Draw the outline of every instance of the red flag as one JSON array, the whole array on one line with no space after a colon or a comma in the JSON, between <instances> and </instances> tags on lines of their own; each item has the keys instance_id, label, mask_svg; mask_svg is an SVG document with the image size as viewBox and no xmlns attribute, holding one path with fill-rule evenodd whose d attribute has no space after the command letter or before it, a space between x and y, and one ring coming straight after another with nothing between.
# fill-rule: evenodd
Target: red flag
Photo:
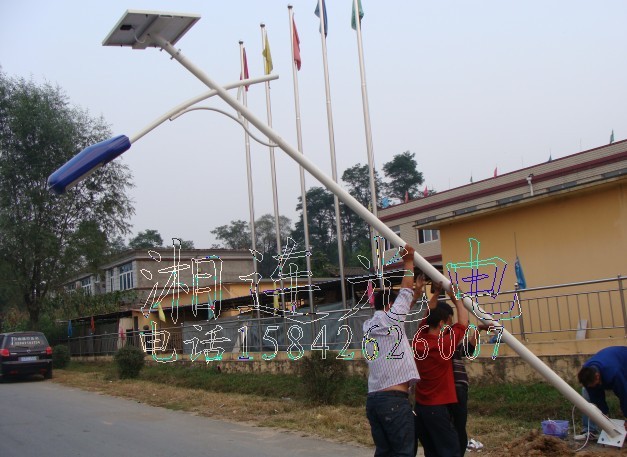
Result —
<instances>
[{"instance_id":1,"label":"red flag","mask_svg":"<svg viewBox=\"0 0 627 457\"><path fill-rule=\"evenodd\" d=\"M429 192L427 187L426 184L423 192L423 196L426 197L429 195Z\"/></svg>"},{"instance_id":2,"label":"red flag","mask_svg":"<svg viewBox=\"0 0 627 457\"><path fill-rule=\"evenodd\" d=\"M497 167L495 167L494 172L494 177L497 177L498 175Z\"/></svg>"},{"instance_id":3,"label":"red flag","mask_svg":"<svg viewBox=\"0 0 627 457\"><path fill-rule=\"evenodd\" d=\"M120 339L124 341L126 339L126 335L123 328L122 324L120 321L119 328L119 335Z\"/></svg>"},{"instance_id":4,"label":"red flag","mask_svg":"<svg viewBox=\"0 0 627 457\"><path fill-rule=\"evenodd\" d=\"M95 323L94 318L95 317L91 316L91 332L94 333L95 331Z\"/></svg>"},{"instance_id":5,"label":"red flag","mask_svg":"<svg viewBox=\"0 0 627 457\"><path fill-rule=\"evenodd\" d=\"M368 301L372 308L373 306L374 308L374 291L372 283L371 279L370 281L369 279L367 287Z\"/></svg>"},{"instance_id":6,"label":"red flag","mask_svg":"<svg viewBox=\"0 0 627 457\"><path fill-rule=\"evenodd\" d=\"M405 196L405 203L408 203L409 201L409 196L408 191L406 191Z\"/></svg>"},{"instance_id":7,"label":"red flag","mask_svg":"<svg viewBox=\"0 0 627 457\"><path fill-rule=\"evenodd\" d=\"M244 69L243 75L244 76L240 75L240 80L249 78L249 74L248 69L247 60L245 48L243 50L243 63ZM248 91L249 87L248 85L246 86L245 87L246 91Z\"/></svg>"},{"instance_id":8,"label":"red flag","mask_svg":"<svg viewBox=\"0 0 627 457\"><path fill-rule=\"evenodd\" d=\"M301 68L300 44L299 37L295 23L292 17L293 29L293 58L298 70L302 69Z\"/></svg>"}]
</instances>

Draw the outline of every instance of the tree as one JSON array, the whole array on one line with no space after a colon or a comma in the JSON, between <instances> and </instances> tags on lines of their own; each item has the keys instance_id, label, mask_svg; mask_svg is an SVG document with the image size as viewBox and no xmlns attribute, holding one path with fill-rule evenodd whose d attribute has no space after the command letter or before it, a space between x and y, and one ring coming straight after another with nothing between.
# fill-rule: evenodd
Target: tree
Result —
<instances>
[{"instance_id":1,"label":"tree","mask_svg":"<svg viewBox=\"0 0 627 457\"><path fill-rule=\"evenodd\" d=\"M370 229L367 223L346 205L341 204L342 224L342 230L344 239L345 265L360 265L356 254L366 251L370 252ZM357 164L344 171L342 178L350 194L367 208L371 207L370 177L368 165ZM380 204L382 197L381 192L384 187L383 182L375 169L375 186L377 198L377 204Z\"/></svg>"},{"instance_id":2,"label":"tree","mask_svg":"<svg viewBox=\"0 0 627 457\"><path fill-rule=\"evenodd\" d=\"M189 250L194 249L195 249L194 242L191 240L180 240L180 245L181 249Z\"/></svg>"},{"instance_id":3,"label":"tree","mask_svg":"<svg viewBox=\"0 0 627 457\"><path fill-rule=\"evenodd\" d=\"M388 196L403 202L407 191L410 198L414 198L418 195L419 189L419 185L423 183L423 174L417 168L417 163L415 159L415 154L408 151L395 155L392 160L383 165L383 170L386 177L389 181L386 185Z\"/></svg>"},{"instance_id":4,"label":"tree","mask_svg":"<svg viewBox=\"0 0 627 457\"><path fill-rule=\"evenodd\" d=\"M316 276L328 276L333 265L337 265L337 239L334 204L334 197L332 193L321 187L311 187L306 193L307 208L308 214L310 247L312 251L312 273ZM292 233L292 238L304 249L305 245L304 238L304 231L302 198L299 196L296 211L302 211ZM303 268L305 261L297 262L299 268Z\"/></svg>"},{"instance_id":5,"label":"tree","mask_svg":"<svg viewBox=\"0 0 627 457\"><path fill-rule=\"evenodd\" d=\"M48 189L47 178L56 169L85 147L110 137L110 130L102 118L91 118L85 110L71 106L61 89L47 84L38 85L31 80L10 78L0 71L0 263L7 274L2 278L11 290L4 292L6 297L11 297L11 304L27 309L32 327L37 327L42 301L50 290L58 287L66 279L81 270L92 269L108 243L117 236L127 234L129 229L128 218L135 212L125 191L132 186L129 168L117 160L101 168L61 196L52 194Z\"/></svg>"},{"instance_id":6,"label":"tree","mask_svg":"<svg viewBox=\"0 0 627 457\"><path fill-rule=\"evenodd\" d=\"M367 208L371 203L370 180L368 165L361 165L360 163L346 169L342 175L342 180L346 185L348 192L364 206ZM383 183L377 171L375 169L375 188L377 196L377 202L379 203L382 197L381 194Z\"/></svg>"},{"instance_id":7,"label":"tree","mask_svg":"<svg viewBox=\"0 0 627 457\"><path fill-rule=\"evenodd\" d=\"M251 246L251 240L249 223L242 220L234 220L236 221L231 221L229 225L224 225L217 227L209 233L214 234L219 241L221 241L223 246L229 249L249 249Z\"/></svg>"},{"instance_id":8,"label":"tree","mask_svg":"<svg viewBox=\"0 0 627 457\"><path fill-rule=\"evenodd\" d=\"M257 250L264 254L269 253L275 254L282 250L285 245L287 237L289 237L291 233L291 220L285 216L279 216L279 226L281 245L277 250L275 218L271 213L263 215L255 221L256 239L256 246Z\"/></svg>"},{"instance_id":9,"label":"tree","mask_svg":"<svg viewBox=\"0 0 627 457\"><path fill-rule=\"evenodd\" d=\"M129 242L129 247L133 249L152 249L163 248L163 241L162 237L158 231L153 229L146 229L145 231L141 231L133 238Z\"/></svg>"}]
</instances>

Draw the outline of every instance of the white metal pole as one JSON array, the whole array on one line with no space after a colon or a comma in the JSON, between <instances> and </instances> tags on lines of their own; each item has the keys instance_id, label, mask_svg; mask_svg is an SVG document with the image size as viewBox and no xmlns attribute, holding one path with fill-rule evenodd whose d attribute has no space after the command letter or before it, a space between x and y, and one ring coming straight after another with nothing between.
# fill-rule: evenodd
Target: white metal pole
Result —
<instances>
[{"instance_id":1,"label":"white metal pole","mask_svg":"<svg viewBox=\"0 0 627 457\"><path fill-rule=\"evenodd\" d=\"M324 11L322 0L318 0L320 23L320 32L321 38L326 98L326 105L328 124L328 130L331 161L332 177L335 182L338 183L335 147L333 121L331 102L330 86L326 46ZM347 309L344 270L344 266L343 243L341 225L341 218L338 195L334 195L334 199L336 222L336 227L341 288L342 302L345 309Z\"/></svg>"},{"instance_id":2,"label":"white metal pole","mask_svg":"<svg viewBox=\"0 0 627 457\"><path fill-rule=\"evenodd\" d=\"M298 149L303 155L301 120L298 81L298 69L294 57L294 22L292 5L288 5L289 18L290 22L290 38L292 57L292 68L294 93L297 142ZM304 168L299 164L300 185L301 195L301 201L303 216L303 222L305 245L305 249L307 253L311 253L309 234L306 191ZM310 312L314 313L314 303L311 274L312 276L311 255L306 255L306 265L308 273L308 286L309 304Z\"/></svg>"},{"instance_id":3,"label":"white metal pole","mask_svg":"<svg viewBox=\"0 0 627 457\"><path fill-rule=\"evenodd\" d=\"M184 56L168 42L158 35L151 35L161 48L169 54L196 77L210 88L214 89L223 100L237 111L265 135L272 140L294 160L301 165L348 206L396 246L401 247L407 243L363 206L353 197L333 180L326 175L314 164L302 154L288 143L276 132L255 116L253 112L233 98L230 94ZM472 312L485 323L494 325L499 331L502 327L502 340L551 383L554 387L612 437L619 436L622 432L593 405L585 400L567 383L554 372L503 327L499 324L494 322L492 317L484 312L478 304L472 302L469 298L465 297L463 302L467 309ZM450 281L416 252L414 256L414 264L420 268L426 275L434 281L443 284L443 288L448 291L453 287Z\"/></svg>"},{"instance_id":4,"label":"white metal pole","mask_svg":"<svg viewBox=\"0 0 627 457\"><path fill-rule=\"evenodd\" d=\"M374 170L374 161L373 146L367 89L361 30L361 21L359 17L359 9L358 0L353 0L353 6L355 13L356 30L360 71L362 100L366 140L369 175L371 199L372 212L375 217L378 217L376 186ZM378 258L376 254L377 246L375 239L376 231L371 236L371 246L373 263L376 265ZM380 287L383 288L383 278L381 275L380 280ZM382 252L385 246L380 246Z\"/></svg>"},{"instance_id":5,"label":"white metal pole","mask_svg":"<svg viewBox=\"0 0 627 457\"><path fill-rule=\"evenodd\" d=\"M184 111L195 104L207 99L217 94L216 90L210 90L188 100L178 105L164 114L130 137L128 141L132 144L153 130L167 120L173 118L178 114ZM272 80L278 79L278 75L269 75L257 78L251 78L238 81L234 83L227 84L224 88L228 90L246 85L250 85Z\"/></svg>"},{"instance_id":6,"label":"white metal pole","mask_svg":"<svg viewBox=\"0 0 627 457\"><path fill-rule=\"evenodd\" d=\"M254 201L253 186L252 171L250 151L250 140L248 132L249 131L245 130L245 149L247 173L247 179L249 206L249 223L251 234L251 248L253 252L257 252L256 245L255 215L254 210ZM243 41L239 41L240 53L241 79L245 79L245 72L244 49ZM257 259L256 261L257 256L253 254L253 270L254 280L256 284L258 274ZM247 90L245 86L239 88L242 92L242 104L245 108L247 105ZM247 130L248 127L248 119L244 118L244 124ZM255 297L257 303L259 303L258 297ZM256 290L255 294L258 294L258 290Z\"/></svg>"},{"instance_id":7,"label":"white metal pole","mask_svg":"<svg viewBox=\"0 0 627 457\"><path fill-rule=\"evenodd\" d=\"M275 229L276 233L275 237L277 245L277 255L280 256L282 252L281 236L280 231L280 217L278 201L277 181L274 148L275 147L269 146L272 190L275 225ZM265 82L265 87L267 122L268 126L272 129L271 99L270 98L270 87L269 82ZM279 271L280 276L281 300L284 311L285 311L285 290L282 270ZM262 45L262 50L266 43L266 35L265 24L260 24Z\"/></svg>"}]
</instances>

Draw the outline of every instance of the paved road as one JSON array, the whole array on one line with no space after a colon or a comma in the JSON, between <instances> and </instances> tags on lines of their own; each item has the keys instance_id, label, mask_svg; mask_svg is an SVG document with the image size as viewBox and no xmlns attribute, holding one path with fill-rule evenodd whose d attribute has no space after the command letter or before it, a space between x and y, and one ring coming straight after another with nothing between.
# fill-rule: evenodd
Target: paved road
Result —
<instances>
[{"instance_id":1,"label":"paved road","mask_svg":"<svg viewBox=\"0 0 627 457\"><path fill-rule=\"evenodd\" d=\"M153 457L226 457L253 456L257 457L328 456L364 457L373 455L373 449L342 445L316 439L300 437L299 434L219 421L186 413L148 406L137 402L73 389L46 381L33 381L0 383L0 457L25 457L38 456L61 457L87 456L92 457L137 457L141 455Z\"/></svg>"}]
</instances>

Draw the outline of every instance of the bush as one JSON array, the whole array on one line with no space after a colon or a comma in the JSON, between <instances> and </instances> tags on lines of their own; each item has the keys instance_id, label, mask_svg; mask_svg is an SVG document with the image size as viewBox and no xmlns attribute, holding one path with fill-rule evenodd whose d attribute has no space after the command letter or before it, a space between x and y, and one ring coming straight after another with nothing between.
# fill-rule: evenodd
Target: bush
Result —
<instances>
[{"instance_id":1,"label":"bush","mask_svg":"<svg viewBox=\"0 0 627 457\"><path fill-rule=\"evenodd\" d=\"M145 362L144 358L145 354L141 349L133 346L125 346L118 350L114 356L114 359L117 365L118 371L118 375L120 379L131 378L137 378Z\"/></svg>"},{"instance_id":2,"label":"bush","mask_svg":"<svg viewBox=\"0 0 627 457\"><path fill-rule=\"evenodd\" d=\"M53 347L52 357L52 361L53 367L61 369L66 367L69 363L71 359L69 350L67 346L63 345L57 345Z\"/></svg>"},{"instance_id":3,"label":"bush","mask_svg":"<svg viewBox=\"0 0 627 457\"><path fill-rule=\"evenodd\" d=\"M311 354L302 359L298 368L299 374L305 387L305 397L314 404L333 404L336 400L339 393L347 376L347 367L345 361L336 359L333 353L327 354L327 358L323 360L321 351L312 351Z\"/></svg>"}]
</instances>

